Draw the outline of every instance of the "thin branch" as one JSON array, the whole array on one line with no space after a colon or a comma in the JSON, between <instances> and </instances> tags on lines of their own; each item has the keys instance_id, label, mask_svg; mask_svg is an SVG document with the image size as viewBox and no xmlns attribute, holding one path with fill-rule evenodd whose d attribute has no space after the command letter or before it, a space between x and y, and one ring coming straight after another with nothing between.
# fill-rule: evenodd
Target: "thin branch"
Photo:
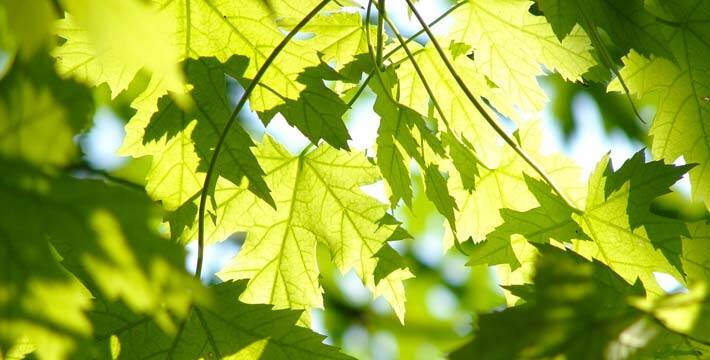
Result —
<instances>
[{"instance_id":1,"label":"thin branch","mask_svg":"<svg viewBox=\"0 0 710 360\"><path fill-rule=\"evenodd\" d=\"M103 179L109 182L116 183L135 190L145 193L144 185L132 182L132 181L115 176L104 170L96 169L91 166L85 162L73 164L65 168L68 172L85 172L94 177Z\"/></svg>"},{"instance_id":2,"label":"thin branch","mask_svg":"<svg viewBox=\"0 0 710 360\"><path fill-rule=\"evenodd\" d=\"M543 180L547 183L575 213L581 214L582 210L578 209L557 186L541 167L536 164L527 154L500 126L488 113L458 74L442 48L426 23L412 2L412 0L405 0L420 24L428 36L449 71L465 95L487 122L498 134L529 166L535 170Z\"/></svg>"},{"instance_id":3,"label":"thin branch","mask_svg":"<svg viewBox=\"0 0 710 360\"><path fill-rule=\"evenodd\" d=\"M259 82L275 59L295 35L322 9L328 4L330 0L323 0L300 21L271 52L259 69L253 79L245 90L243 95L229 117L225 126L221 133L212 155L201 191L198 213L198 254L195 272L195 277L199 279L201 274L204 252L205 212L207 198L217 160L227 135L233 125L238 114L244 106Z\"/></svg>"},{"instance_id":4,"label":"thin branch","mask_svg":"<svg viewBox=\"0 0 710 360\"><path fill-rule=\"evenodd\" d=\"M447 130L453 134L449 126L449 123L430 86L416 60L399 31L389 18L385 16L385 21L386 21L397 38L400 45L404 50L407 56L407 58L413 66L417 74L439 115L444 123Z\"/></svg>"},{"instance_id":5,"label":"thin branch","mask_svg":"<svg viewBox=\"0 0 710 360\"><path fill-rule=\"evenodd\" d=\"M348 107L351 108L352 106L362 93L374 74L374 71L368 74L368 75L360 86L355 95L351 99L348 104ZM444 19L455 10L467 2L463 1L455 4L440 15L436 19L429 23L429 26L433 26ZM393 55L402 48L402 44L395 47L383 55L383 61L386 60ZM425 32L423 28L412 35L404 41L404 44L407 44L415 40L419 36ZM415 54L417 53L422 50L418 50L413 53ZM362 5L360 9L364 9ZM399 62L391 64L395 65ZM401 60L405 62L405 59Z\"/></svg>"},{"instance_id":6,"label":"thin branch","mask_svg":"<svg viewBox=\"0 0 710 360\"><path fill-rule=\"evenodd\" d=\"M631 106L632 110L641 123L646 124L646 121L641 116L632 98L630 91L627 86L625 81L615 65L603 42L600 37L595 25L579 5L580 4L575 3L579 12L582 16L589 30L590 34L589 34L595 48L600 55L605 64L615 75L618 79Z\"/></svg>"},{"instance_id":7,"label":"thin branch","mask_svg":"<svg viewBox=\"0 0 710 360\"><path fill-rule=\"evenodd\" d=\"M377 40L377 45L376 52L375 63L381 70L383 67L383 59L384 33L384 28L383 24L386 10L385 9L385 0L380 0L378 7Z\"/></svg>"}]
</instances>

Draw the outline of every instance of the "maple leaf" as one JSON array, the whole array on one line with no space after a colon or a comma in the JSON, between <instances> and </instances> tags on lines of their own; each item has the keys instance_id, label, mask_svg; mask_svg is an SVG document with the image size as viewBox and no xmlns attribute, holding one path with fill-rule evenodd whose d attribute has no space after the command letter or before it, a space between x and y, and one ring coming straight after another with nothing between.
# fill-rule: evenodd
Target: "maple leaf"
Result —
<instances>
[{"instance_id":1,"label":"maple leaf","mask_svg":"<svg viewBox=\"0 0 710 360\"><path fill-rule=\"evenodd\" d=\"M470 254L471 260L467 265L488 264L510 264L512 271L521 266L513 247L514 243L513 236L520 235L532 243L548 243L551 239L561 243L568 243L575 239L588 239L578 224L573 221L572 216L574 210L555 194L551 190L547 184L528 176L524 175L526 184L540 206L523 212L507 209L500 209L500 214L504 222L493 231L486 236L486 240L475 245Z\"/></svg>"},{"instance_id":2,"label":"maple leaf","mask_svg":"<svg viewBox=\"0 0 710 360\"><path fill-rule=\"evenodd\" d=\"M114 301L120 301L135 312L155 319L165 329L175 328L169 315L184 313L192 299L198 292L192 279L183 269L184 254L180 247L160 237L155 229L157 210L141 192L92 180L81 180L40 171L23 164L2 160L2 168L14 175L0 179L0 197L3 203L14 205L0 207L0 261L9 267L0 277L0 292L8 295L0 300L1 317L0 348L10 350L12 344L25 338L36 347L37 354L44 359L62 357L91 335L92 327L86 315L92 295L99 295Z\"/></svg>"},{"instance_id":3,"label":"maple leaf","mask_svg":"<svg viewBox=\"0 0 710 360\"><path fill-rule=\"evenodd\" d=\"M411 178L409 171L409 164L412 159L416 161L425 173L438 170L430 167L425 159L425 154L429 148L435 154L444 155L444 150L440 141L426 123L422 116L410 108L401 104L396 86L396 74L391 71L376 74L376 79L371 80L370 87L377 96L373 109L380 117L377 140L377 153L378 165L391 192L390 201L392 207L396 206L399 199L403 199L406 205L411 206L412 198ZM431 173L428 178L432 181L437 175Z\"/></svg>"},{"instance_id":4,"label":"maple leaf","mask_svg":"<svg viewBox=\"0 0 710 360\"><path fill-rule=\"evenodd\" d=\"M454 131L455 135L465 138L474 145L478 159L488 166L495 166L500 160L500 153L497 141L498 135L472 105L456 82L446 69L434 46L429 45L413 53L413 58L426 78L448 122L448 126ZM471 89L475 89L478 95L487 99L495 109L516 119L519 118L509 98L504 96L499 88L491 88L485 77L479 73L473 61L469 58L461 56L452 61L458 73L466 82ZM421 99L430 99L426 89L410 61L406 61L395 70L399 81L398 91L399 93L398 102L426 117L430 115L430 106L428 102ZM437 117L439 129L445 129L447 124ZM399 61L405 57L400 53L393 55L393 61Z\"/></svg>"},{"instance_id":5,"label":"maple leaf","mask_svg":"<svg viewBox=\"0 0 710 360\"><path fill-rule=\"evenodd\" d=\"M572 31L576 23L582 26L586 32L596 31L592 26L602 28L622 51L627 52L632 48L645 55L655 54L669 58L672 56L655 16L644 8L644 1L640 0L619 1L603 0L536 0L555 33L561 41Z\"/></svg>"},{"instance_id":6,"label":"maple leaf","mask_svg":"<svg viewBox=\"0 0 710 360\"><path fill-rule=\"evenodd\" d=\"M479 245L482 258L474 256L473 263L509 264L513 270L521 264L516 255L510 248L513 244L510 238L511 233L522 235L532 242L547 241L550 237L562 242L571 242L574 250L583 256L600 260L629 282L641 279L649 292L657 295L662 293L652 272L662 272L670 274L680 280L684 281L682 238L690 236L684 222L653 214L650 210L651 200L668 192L668 187L677 181L691 167L666 165L659 161L645 163L643 152L639 152L616 171L612 171L608 156L603 158L590 178L586 205L583 213L574 213L559 201L540 201L541 208L518 214L508 211L503 212L506 223L487 236L487 241ZM593 241L578 241L587 237ZM540 214L544 214L545 222L541 221Z\"/></svg>"},{"instance_id":7,"label":"maple leaf","mask_svg":"<svg viewBox=\"0 0 710 360\"><path fill-rule=\"evenodd\" d=\"M580 28L576 28L563 40L559 41L544 17L531 15L528 11L533 2L525 0L493 0L470 2L456 10L452 15L455 20L448 38L457 43L465 43L472 47L476 68L480 73L485 75L499 87L525 112L539 112L547 99L535 78L543 73L541 65L552 71L558 71L565 79L575 81L595 63L589 51L591 47L588 38Z\"/></svg>"},{"instance_id":8,"label":"maple leaf","mask_svg":"<svg viewBox=\"0 0 710 360\"><path fill-rule=\"evenodd\" d=\"M471 191L462 183L459 177L454 177L449 180L449 186L459 208L455 218L458 226L456 235L447 229L444 240L444 248L448 250L454 243L454 236L463 239L471 238L478 243L503 222L499 209L506 208L517 211L525 211L535 207L538 203L533 194L529 191L523 174L536 175L530 167L510 148L496 145L502 159L497 167L480 166L475 190ZM536 122L526 123L518 132L521 147L535 160L545 168L549 176L561 186L563 191L578 205L583 205L585 189L579 180L581 175L580 169L570 160L561 155L542 156L539 150L543 135Z\"/></svg>"},{"instance_id":9,"label":"maple leaf","mask_svg":"<svg viewBox=\"0 0 710 360\"><path fill-rule=\"evenodd\" d=\"M313 51L318 52L321 56L322 61L327 62L335 61L335 65L338 70L355 60L360 54L367 53L367 35L359 13L337 12L329 14L318 14L303 27L302 32L315 34L314 38L306 44ZM300 18L287 18L278 20L278 24L289 29L297 24ZM376 27L367 26L371 38L376 37Z\"/></svg>"},{"instance_id":10,"label":"maple leaf","mask_svg":"<svg viewBox=\"0 0 710 360\"><path fill-rule=\"evenodd\" d=\"M176 332L166 333L148 318L135 314L119 304L98 299L91 317L96 329L98 346L93 356L104 358L144 358L159 355L177 359L216 358L278 359L289 358L330 359L351 359L336 348L322 344L324 337L295 324L300 315L300 311L286 310L272 310L269 305L247 304L237 301L238 296L245 288L245 281L223 283L209 288L210 301L196 305L191 310L183 326ZM117 340L117 345L110 344L112 338Z\"/></svg>"},{"instance_id":11,"label":"maple leaf","mask_svg":"<svg viewBox=\"0 0 710 360\"><path fill-rule=\"evenodd\" d=\"M160 98L157 111L146 126L143 141L151 151L153 163L147 178L146 190L154 198L162 201L166 209L173 210L189 200L202 188L206 171L213 152L213 148L219 139L231 112L231 105L226 96L227 83L224 74L240 74L245 65L241 58L234 57L227 64L221 64L213 58L201 58L197 60L188 60L184 66L189 82L195 86L189 94L194 105L193 110L183 111L170 96ZM263 172L250 149L255 145L244 129L239 125L233 127L227 136L223 151L217 161L215 174L237 184L246 178L250 190L268 203L274 204L263 178ZM133 154L143 154L139 151Z\"/></svg>"},{"instance_id":12,"label":"maple leaf","mask_svg":"<svg viewBox=\"0 0 710 360\"><path fill-rule=\"evenodd\" d=\"M242 187L218 182L215 195L217 223L207 224L206 241L221 241L235 231L247 231L247 239L235 260L217 274L224 280L250 279L246 289L239 299L249 303L272 303L278 308L300 308L323 307L316 262L316 244L321 243L326 245L337 268L344 273L353 269L375 296L384 295L401 320L404 314L404 289L402 281L412 276L408 269L396 270L377 283L372 275L378 263L374 257L397 226L391 225L378 226L375 222L384 215L386 206L364 194L358 187L379 180L379 174L375 167L361 154L338 151L326 145L322 145L312 152L294 156L266 135L256 154L266 174L265 178L276 204L275 210Z\"/></svg>"},{"instance_id":13,"label":"maple leaf","mask_svg":"<svg viewBox=\"0 0 710 360\"><path fill-rule=\"evenodd\" d=\"M208 1L164 0L159 2L163 12L175 18L177 24L173 36L182 54L182 58L216 57L220 62L225 62L234 55L247 56L250 60L244 74L244 79L252 79L271 52L285 36L274 20L281 16L296 16L303 15L315 7L318 2L313 0L302 2L297 6L285 2L271 9L262 2L246 0L234 1ZM317 66L320 61L316 53L303 43L311 40L291 40L266 72L260 82L266 86L257 87L251 97L250 106L252 110L259 111L270 110L282 103L284 99L296 99L305 86L297 81L298 76L307 68Z\"/></svg>"},{"instance_id":14,"label":"maple leaf","mask_svg":"<svg viewBox=\"0 0 710 360\"><path fill-rule=\"evenodd\" d=\"M110 0L99 2L87 0L64 0L63 4L71 15L60 21L57 27L57 34L67 41L53 51L53 55L57 58L59 71L63 75L76 77L92 85L107 83L114 97L127 88L130 82L139 70L146 68L158 79L162 81L165 90L179 94L183 92L183 79L178 68L178 50L173 42L169 41L174 27L174 20L166 14L158 13L154 7L135 0Z\"/></svg>"},{"instance_id":15,"label":"maple leaf","mask_svg":"<svg viewBox=\"0 0 710 360\"><path fill-rule=\"evenodd\" d=\"M699 165L690 171L691 193L694 200L703 200L710 209L710 127L710 103L706 99L710 93L710 83L708 73L708 59L710 55L710 48L707 35L709 30L706 19L710 19L710 5L701 1L683 1L672 7L664 5L663 9L665 39L676 61L672 62L666 59L654 57L648 60L632 50L623 60L625 65L620 71L632 93L651 100L656 106L656 113L649 133L652 138L652 152L654 157L672 161L682 156L687 163L695 163ZM617 81L609 85L609 90L619 91L621 87Z\"/></svg>"},{"instance_id":16,"label":"maple leaf","mask_svg":"<svg viewBox=\"0 0 710 360\"><path fill-rule=\"evenodd\" d=\"M624 342L625 333L634 327L637 320L644 314L630 305L629 296L643 296L644 290L639 282L632 286L607 266L596 260L590 261L569 250L562 250L549 245L538 245L541 254L537 262L533 284L513 288L515 293L524 297L527 303L496 313L482 315L473 341L451 354L452 359L464 359L484 356L491 359L534 358L552 357L563 354L569 358L604 358L614 353L615 347L626 346ZM639 337L639 347L645 345L653 336ZM533 327L538 331L527 331ZM508 346L501 346L502 341Z\"/></svg>"},{"instance_id":17,"label":"maple leaf","mask_svg":"<svg viewBox=\"0 0 710 360\"><path fill-rule=\"evenodd\" d=\"M661 293L652 271L664 272L673 276L682 281L684 277L681 260L682 252L681 236L689 236L685 225L680 221L653 214L650 210L650 204L653 199L670 191L668 187L677 181L691 166L678 166L666 165L659 161L644 163L644 152L639 152L613 173L608 157L603 158L590 178L586 209L583 215L575 215L574 218L594 241L574 243L575 250L586 256L592 256L601 260L630 282L640 278L650 293Z\"/></svg>"}]
</instances>

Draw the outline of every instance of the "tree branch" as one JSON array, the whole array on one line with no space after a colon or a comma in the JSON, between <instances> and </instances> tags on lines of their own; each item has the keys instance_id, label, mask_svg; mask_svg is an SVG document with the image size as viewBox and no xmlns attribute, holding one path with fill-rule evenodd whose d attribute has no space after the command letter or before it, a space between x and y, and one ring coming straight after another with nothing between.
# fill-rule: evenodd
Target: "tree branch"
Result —
<instances>
[{"instance_id":1,"label":"tree branch","mask_svg":"<svg viewBox=\"0 0 710 360\"><path fill-rule=\"evenodd\" d=\"M466 96L486 121L517 154L546 182L575 213L582 214L582 210L578 209L557 186L541 167L536 164L533 160L500 126L488 113L468 87L456 71L442 48L421 15L415 7L411 0L405 0L437 51L450 73Z\"/></svg>"}]
</instances>

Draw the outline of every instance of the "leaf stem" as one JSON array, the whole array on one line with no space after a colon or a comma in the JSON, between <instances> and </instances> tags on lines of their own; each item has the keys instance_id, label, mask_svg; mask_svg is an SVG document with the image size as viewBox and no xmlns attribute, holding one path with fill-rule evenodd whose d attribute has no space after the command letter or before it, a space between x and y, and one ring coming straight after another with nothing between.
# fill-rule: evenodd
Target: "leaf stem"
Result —
<instances>
[{"instance_id":1,"label":"leaf stem","mask_svg":"<svg viewBox=\"0 0 710 360\"><path fill-rule=\"evenodd\" d=\"M396 27L386 15L385 20L392 30L406 54L408 59L414 68L417 74L430 98L434 107L444 123L447 130L453 134L449 126L449 123L430 86L417 62L400 33Z\"/></svg>"},{"instance_id":2,"label":"leaf stem","mask_svg":"<svg viewBox=\"0 0 710 360\"><path fill-rule=\"evenodd\" d=\"M384 29L385 7L385 0L381 0L378 4L378 19L377 28L377 44L375 61L376 65L381 69L383 68L383 59L384 33Z\"/></svg>"},{"instance_id":3,"label":"leaf stem","mask_svg":"<svg viewBox=\"0 0 710 360\"><path fill-rule=\"evenodd\" d=\"M217 160L227 135L233 125L238 114L241 110L267 70L279 54L296 34L322 9L328 4L330 0L322 0L319 4L308 13L281 41L272 51L258 70L254 77L245 90L235 108L230 115L225 126L222 131L212 154L201 191L198 213L198 251L197 262L195 270L195 277L199 279L201 275L204 253L205 211L207 198Z\"/></svg>"},{"instance_id":4,"label":"leaf stem","mask_svg":"<svg viewBox=\"0 0 710 360\"><path fill-rule=\"evenodd\" d=\"M369 73L355 94L348 103L348 107L351 108L352 106L362 93L374 74L374 71ZM447 17L451 13L459 7L466 3L465 1L457 3L448 9L431 22L430 21L429 26L433 26ZM383 61L387 59L396 53L404 45L400 44L383 55ZM413 41L419 36L425 32L423 29L421 29L409 37L404 41L404 44L407 44ZM416 54L419 51L415 51ZM364 8L361 6L362 10Z\"/></svg>"},{"instance_id":5,"label":"leaf stem","mask_svg":"<svg viewBox=\"0 0 710 360\"><path fill-rule=\"evenodd\" d=\"M575 2L578 10L586 24L590 34L589 34L595 48L600 55L605 64L616 76L619 80L620 83L631 106L633 112L641 123L646 124L646 121L641 116L632 98L630 91L627 86L625 81L615 65L601 39L595 25L583 10L579 4Z\"/></svg>"},{"instance_id":6,"label":"leaf stem","mask_svg":"<svg viewBox=\"0 0 710 360\"><path fill-rule=\"evenodd\" d=\"M82 173L87 173L88 177L100 178L106 181L122 185L128 188L145 193L146 191L144 185L113 175L107 171L99 169L94 168L85 162L79 162L81 163L73 164L65 168L68 172L75 173L77 172ZM81 175L79 174L71 174L74 175Z\"/></svg>"},{"instance_id":7,"label":"leaf stem","mask_svg":"<svg viewBox=\"0 0 710 360\"><path fill-rule=\"evenodd\" d=\"M486 121L511 148L548 184L575 213L581 214L582 210L578 209L557 186L541 167L536 164L533 160L502 128L488 113L468 87L456 71L442 48L431 31L429 27L413 4L411 0L405 0L409 7L428 36L450 73L466 96Z\"/></svg>"}]
</instances>

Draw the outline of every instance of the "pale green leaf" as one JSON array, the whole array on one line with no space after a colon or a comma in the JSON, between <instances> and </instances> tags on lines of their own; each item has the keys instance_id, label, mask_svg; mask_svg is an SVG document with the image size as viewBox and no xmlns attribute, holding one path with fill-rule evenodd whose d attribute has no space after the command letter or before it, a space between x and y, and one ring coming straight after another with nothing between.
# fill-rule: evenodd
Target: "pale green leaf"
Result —
<instances>
[{"instance_id":1,"label":"pale green leaf","mask_svg":"<svg viewBox=\"0 0 710 360\"><path fill-rule=\"evenodd\" d=\"M575 239L588 239L579 226L571 217L573 210L557 196L547 184L543 182L524 175L529 190L535 197L540 206L523 212L506 209L501 209L500 213L504 223L486 236L486 240L475 245L470 253L471 259L469 265L485 264L489 265L506 264L510 265L511 270L515 270L521 265L513 248L513 235L522 235L527 241L535 243L548 243L551 239L561 243L568 243Z\"/></svg>"},{"instance_id":2,"label":"pale green leaf","mask_svg":"<svg viewBox=\"0 0 710 360\"><path fill-rule=\"evenodd\" d=\"M566 80L578 80L595 63L589 51L591 47L589 40L581 28L577 28L560 42L543 16L534 16L528 11L533 2L526 0L491 0L470 2L456 10L453 14L454 21L449 38L456 42L468 44L472 47L477 70L486 76L505 92L523 112L539 112L547 99L543 91L537 83L536 76L541 75L543 66L552 71L558 71Z\"/></svg>"},{"instance_id":3,"label":"pale green leaf","mask_svg":"<svg viewBox=\"0 0 710 360\"><path fill-rule=\"evenodd\" d=\"M63 0L62 2L70 14L57 25L57 34L67 41L56 49L53 54L58 60L58 69L63 75L76 77L92 85L107 83L114 97L127 88L130 82L139 70L145 68L164 83L165 89L180 95L183 91L183 79L178 67L178 50L173 42L169 40L175 26L175 19L165 14L158 13L156 8L136 0L110 0L98 2L89 0Z\"/></svg>"},{"instance_id":4,"label":"pale green leaf","mask_svg":"<svg viewBox=\"0 0 710 360\"><path fill-rule=\"evenodd\" d=\"M305 33L312 33L315 38L311 41L307 43L309 48L313 51L320 53L323 61L328 62L335 61L336 68L340 68L354 60L360 54L367 53L367 38L361 15L358 13L338 12L326 15L320 14L313 18L301 31ZM290 29L297 24L300 18L286 18L278 21L278 24ZM376 37L376 29L371 26L369 28L371 40Z\"/></svg>"},{"instance_id":5,"label":"pale green leaf","mask_svg":"<svg viewBox=\"0 0 710 360\"><path fill-rule=\"evenodd\" d=\"M681 236L689 236L685 223L651 213L650 204L653 199L670 191L668 187L677 181L691 167L666 165L659 161L645 163L643 152L638 152L635 156L625 162L623 166L616 171L612 171L609 157L604 157L597 166L589 181L589 191L584 214L572 216L593 241L575 242L573 248L582 255L599 259L628 281L633 282L639 277L649 292L657 294L661 292L652 272L663 272L671 275L682 282L684 278L681 260L682 252Z\"/></svg>"},{"instance_id":6,"label":"pale green leaf","mask_svg":"<svg viewBox=\"0 0 710 360\"><path fill-rule=\"evenodd\" d=\"M494 149L501 154L502 160L497 167L481 167L475 190L471 192L462 184L459 175L449 178L449 185L460 210L456 213L457 235L460 239L472 238L476 242L481 241L498 226L504 222L499 210L505 208L522 212L533 208L539 205L533 194L529 191L523 174L536 177L536 172L506 145L499 145ZM518 132L522 148L539 164L545 169L547 173L579 207L583 204L585 189L580 180L581 171L572 161L559 154L544 156L538 152L543 135L537 124L533 122L525 125ZM445 250L453 246L453 235L448 229L444 241Z\"/></svg>"},{"instance_id":7,"label":"pale green leaf","mask_svg":"<svg viewBox=\"0 0 710 360\"><path fill-rule=\"evenodd\" d=\"M498 135L484 119L469 100L445 67L435 48L430 45L417 51L413 56L431 88L451 129L458 136L464 137L473 144L481 161L488 166L495 166L500 160L500 152L498 148ZM469 88L474 90L477 95L485 97L495 109L511 117L518 118L517 113L512 104L509 97L504 96L500 89L490 87L485 77L479 73L473 61L466 57L461 56L452 61L458 73L467 84ZM404 54L398 54L393 57L404 62L397 70L399 96L397 100L403 105L417 112L423 116L427 116L430 112L429 95L413 66L408 60L404 60ZM435 114L439 122L438 128L445 129L447 125Z\"/></svg>"},{"instance_id":8,"label":"pale green leaf","mask_svg":"<svg viewBox=\"0 0 710 360\"><path fill-rule=\"evenodd\" d=\"M652 101L656 106L656 114L649 132L653 139L651 148L654 157L673 161L682 155L686 163L695 163L699 165L690 171L691 189L693 199L705 201L707 207L710 208L710 135L710 80L708 59L710 58L710 21L710 4L702 1L680 1L671 6L666 5L665 24L666 40L672 51L675 61L658 58L647 59L632 51L624 60L625 66L620 70L631 92ZM610 85L610 90L621 91L621 86L617 81Z\"/></svg>"},{"instance_id":9,"label":"pale green leaf","mask_svg":"<svg viewBox=\"0 0 710 360\"><path fill-rule=\"evenodd\" d=\"M203 186L205 173L215 146L228 119L231 111L231 105L226 97L227 87L225 74L240 74L244 67L244 62L239 58L232 58L227 64L221 64L213 58L201 58L196 60L188 59L184 66L188 82L194 85L188 96L193 104L192 110L186 111L180 108L170 96L164 96L158 100L158 110L150 119L142 136L144 145L139 145L129 148L139 150L130 154L136 156L149 154L153 156L153 161L147 177L146 189L153 199L162 201L165 208L172 211L195 196ZM254 144L248 135L239 124L232 127L225 140L223 148L215 166L215 174L239 185L243 179L247 179L249 189L269 203L273 203L266 185L262 177L263 173L251 151Z\"/></svg>"},{"instance_id":10,"label":"pale green leaf","mask_svg":"<svg viewBox=\"0 0 710 360\"><path fill-rule=\"evenodd\" d=\"M397 270L375 285L373 274L378 262L374 257L395 229L393 225L378 226L375 222L384 215L386 206L367 196L358 188L379 180L379 172L362 154L338 151L324 144L312 152L294 156L270 138L266 136L257 151L257 157L266 173L265 179L272 192L276 205L274 209L241 187L219 183L215 192L217 224L208 226L207 237L209 241L218 241L235 231L247 231L247 239L235 260L218 274L223 279L251 279L240 299L250 303L272 303L278 308L300 308L323 307L316 263L316 246L318 242L326 245L337 268L344 273L353 269L375 296L383 295L393 307L401 320L404 314L404 290L402 281L411 276L407 269Z\"/></svg>"}]
</instances>

